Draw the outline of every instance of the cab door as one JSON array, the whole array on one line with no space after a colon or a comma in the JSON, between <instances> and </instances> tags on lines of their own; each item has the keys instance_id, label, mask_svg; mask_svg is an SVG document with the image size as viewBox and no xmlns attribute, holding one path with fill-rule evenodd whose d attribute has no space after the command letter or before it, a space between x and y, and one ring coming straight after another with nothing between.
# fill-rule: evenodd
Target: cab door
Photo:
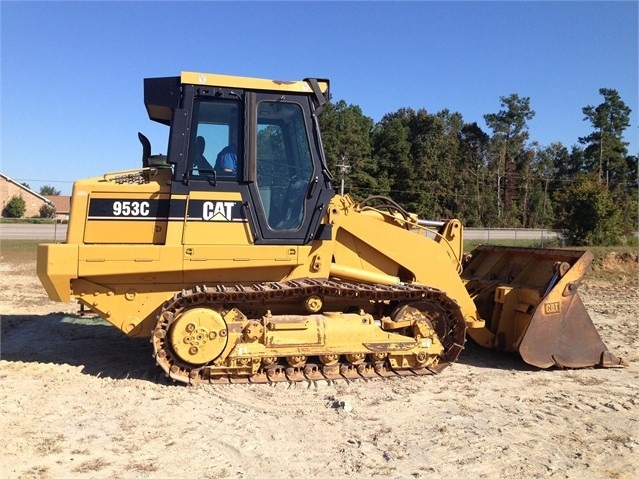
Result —
<instances>
[{"instance_id":1,"label":"cab door","mask_svg":"<svg viewBox=\"0 0 639 479\"><path fill-rule=\"evenodd\" d=\"M255 218L257 225L256 243L273 244L304 244L316 238L320 222L332 194L328 180L323 170L317 135L312 123L312 108L308 96L291 94L257 94L253 97L252 108L253 125L251 150L254 154L254 181L249 182Z\"/></svg>"}]
</instances>

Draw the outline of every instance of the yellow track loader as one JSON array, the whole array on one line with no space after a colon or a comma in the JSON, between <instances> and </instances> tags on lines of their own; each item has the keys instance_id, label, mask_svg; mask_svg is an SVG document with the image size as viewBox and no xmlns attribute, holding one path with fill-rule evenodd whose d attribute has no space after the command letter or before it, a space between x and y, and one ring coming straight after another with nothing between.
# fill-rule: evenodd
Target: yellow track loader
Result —
<instances>
[{"instance_id":1,"label":"yellow track loader","mask_svg":"<svg viewBox=\"0 0 639 479\"><path fill-rule=\"evenodd\" d=\"M541 368L624 365L604 346L576 292L592 256L578 251L479 247L466 257L463 251L463 227L458 220L422 221L389 199L377 197L357 204L349 195L334 194L318 125L318 114L329 99L329 80L314 78L291 82L190 72L178 76L144 79L144 101L150 119L170 127L167 155L152 155L149 141L139 133L143 151L141 167L74 182L67 238L63 244L39 244L37 273L51 300L79 302L83 310L96 313L131 337L149 337L156 362L171 379L187 383L264 382L432 374L456 360L468 336L484 347L518 352L525 361Z\"/></svg>"}]
</instances>

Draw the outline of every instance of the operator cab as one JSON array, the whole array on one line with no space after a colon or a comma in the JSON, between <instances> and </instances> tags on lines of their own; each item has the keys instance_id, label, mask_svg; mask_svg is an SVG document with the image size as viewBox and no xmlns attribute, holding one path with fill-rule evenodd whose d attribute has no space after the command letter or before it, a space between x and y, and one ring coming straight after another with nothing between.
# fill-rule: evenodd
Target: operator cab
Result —
<instances>
[{"instance_id":1,"label":"operator cab","mask_svg":"<svg viewBox=\"0 0 639 479\"><path fill-rule=\"evenodd\" d=\"M176 217L177 197L184 196L189 198L185 211L186 218L208 218L204 211L198 211L208 202L229 198L229 194L238 193L242 199L227 208L234 221L248 221L255 244L304 244L319 237L330 238L330 231L320 223L333 193L316 117L329 97L329 80L309 79L297 82L277 82L268 80L186 72L179 77L145 79L145 103L150 119L171 126L167 159L173 168L171 217Z\"/></svg>"}]
</instances>

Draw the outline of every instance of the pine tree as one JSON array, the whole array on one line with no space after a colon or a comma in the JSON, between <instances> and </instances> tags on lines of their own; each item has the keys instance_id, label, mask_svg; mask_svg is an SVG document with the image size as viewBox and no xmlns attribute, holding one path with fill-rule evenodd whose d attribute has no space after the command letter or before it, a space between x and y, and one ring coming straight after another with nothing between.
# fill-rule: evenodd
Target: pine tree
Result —
<instances>
[{"instance_id":1,"label":"pine tree","mask_svg":"<svg viewBox=\"0 0 639 479\"><path fill-rule=\"evenodd\" d=\"M587 136L579 138L580 143L585 145L585 157L590 171L595 171L599 179L609 188L626 179L628 172L626 161L628 143L623 141L623 131L630 126L630 116L631 110L621 99L617 91L613 89L601 88L599 92L605 100L596 107L591 105L587 106L582 109L585 116L584 120L590 121L595 131Z\"/></svg>"},{"instance_id":2,"label":"pine tree","mask_svg":"<svg viewBox=\"0 0 639 479\"><path fill-rule=\"evenodd\" d=\"M506 97L500 97L502 110L496 113L483 115L486 123L493 131L492 143L493 147L493 168L496 178L498 224L503 225L511 225L516 224L519 207L514 203L521 175L531 158L530 153L525 149L525 144L529 137L527 121L533 118L535 113L530 107L530 101L529 97L520 98L518 94L512 94Z\"/></svg>"}]
</instances>

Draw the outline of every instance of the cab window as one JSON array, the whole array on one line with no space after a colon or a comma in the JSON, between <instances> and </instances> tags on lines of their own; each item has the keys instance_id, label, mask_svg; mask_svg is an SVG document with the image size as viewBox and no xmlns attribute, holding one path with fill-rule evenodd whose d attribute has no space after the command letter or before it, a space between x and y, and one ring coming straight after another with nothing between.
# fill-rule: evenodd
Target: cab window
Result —
<instances>
[{"instance_id":1,"label":"cab window","mask_svg":"<svg viewBox=\"0 0 639 479\"><path fill-rule=\"evenodd\" d=\"M196 100L194 111L192 134L190 142L189 167L192 177L215 175L217 179L222 180L236 181L240 165L240 155L242 123L242 105L240 101L224 99L213 99L211 100Z\"/></svg>"}]
</instances>

